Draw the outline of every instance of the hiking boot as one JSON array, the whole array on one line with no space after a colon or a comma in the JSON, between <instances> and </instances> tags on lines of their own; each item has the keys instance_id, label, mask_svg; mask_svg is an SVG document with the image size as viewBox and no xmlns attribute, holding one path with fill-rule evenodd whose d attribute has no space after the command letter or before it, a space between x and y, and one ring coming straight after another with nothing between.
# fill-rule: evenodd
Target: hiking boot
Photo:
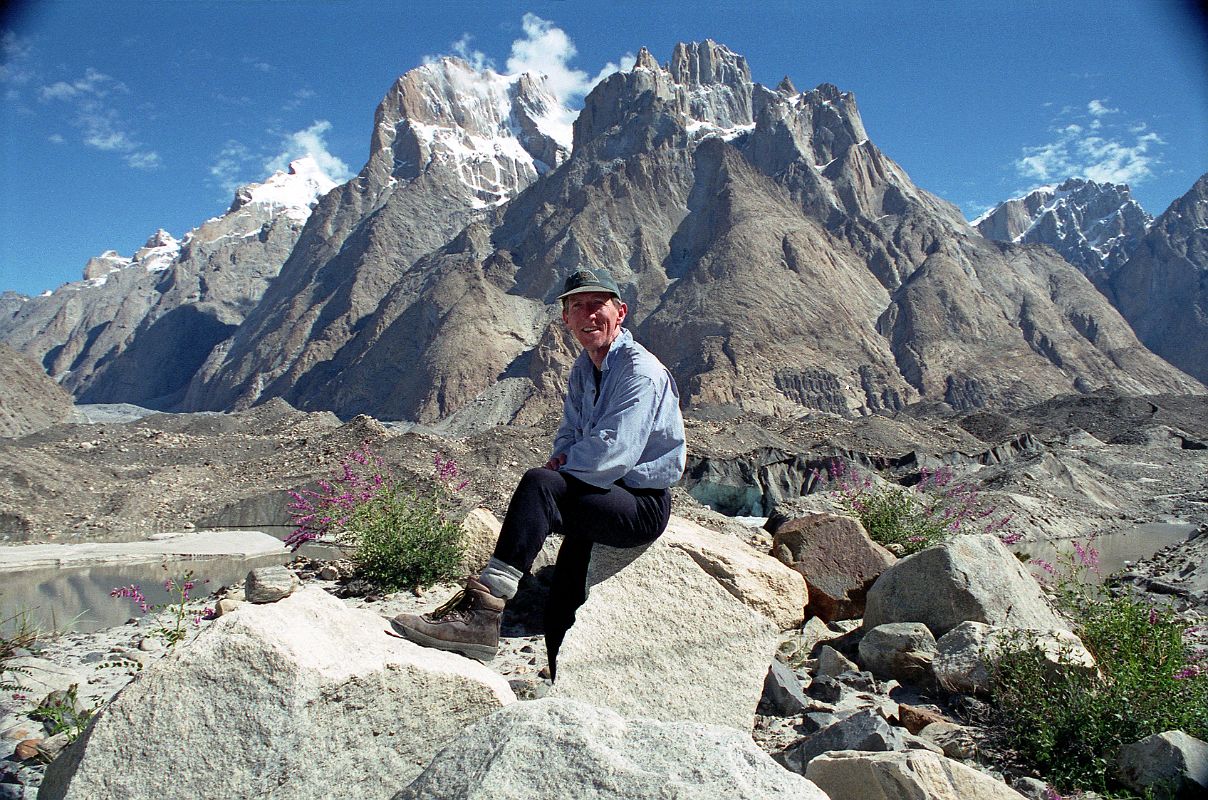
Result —
<instances>
[{"instance_id":1,"label":"hiking boot","mask_svg":"<svg viewBox=\"0 0 1208 800\"><path fill-rule=\"evenodd\" d=\"M497 654L499 641L501 616L507 601L493 595L485 585L471 577L466 581L466 587L434 611L420 615L403 613L390 620L392 628L407 639L424 646L457 652L480 661L489 661Z\"/></svg>"}]
</instances>

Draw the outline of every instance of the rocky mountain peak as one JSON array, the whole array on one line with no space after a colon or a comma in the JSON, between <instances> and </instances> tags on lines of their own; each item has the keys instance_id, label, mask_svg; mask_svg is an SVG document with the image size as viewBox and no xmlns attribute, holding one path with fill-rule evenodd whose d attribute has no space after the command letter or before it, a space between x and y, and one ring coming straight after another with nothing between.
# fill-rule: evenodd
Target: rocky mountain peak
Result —
<instances>
[{"instance_id":1,"label":"rocky mountain peak","mask_svg":"<svg viewBox=\"0 0 1208 800\"><path fill-rule=\"evenodd\" d=\"M1042 186L1021 197L1006 201L974 221L974 225L986 238L1017 243L1041 243L1051 246L1068 261L1093 278L1101 270L1113 270L1125 262L1145 232L1152 219L1133 198L1128 185L1091 181L1075 177L1054 186Z\"/></svg>"},{"instance_id":2,"label":"rocky mountain peak","mask_svg":"<svg viewBox=\"0 0 1208 800\"><path fill-rule=\"evenodd\" d=\"M335 188L336 184L323 170L313 156L308 155L290 162L288 171L277 171L262 183L253 183L240 187L236 192L227 214L235 213L251 204L258 204L281 211L297 222L305 222L320 197Z\"/></svg>"},{"instance_id":3,"label":"rocky mountain peak","mask_svg":"<svg viewBox=\"0 0 1208 800\"><path fill-rule=\"evenodd\" d=\"M135 252L133 261L139 263L148 271L160 271L169 267L174 259L181 253L181 242L163 229L159 229L148 239L144 246Z\"/></svg>"},{"instance_id":4,"label":"rocky mountain peak","mask_svg":"<svg viewBox=\"0 0 1208 800\"><path fill-rule=\"evenodd\" d=\"M646 47L642 47L639 51L634 68L639 69L653 70L658 71L660 67L657 61Z\"/></svg>"},{"instance_id":5,"label":"rocky mountain peak","mask_svg":"<svg viewBox=\"0 0 1208 800\"><path fill-rule=\"evenodd\" d=\"M83 278L87 281L102 281L111 273L130 265L131 259L121 256L114 250L106 250L101 255L90 258L83 270Z\"/></svg>"},{"instance_id":6,"label":"rocky mountain peak","mask_svg":"<svg viewBox=\"0 0 1208 800\"><path fill-rule=\"evenodd\" d=\"M798 93L796 88L790 77L786 75L781 79L776 88L778 92L789 95L795 95Z\"/></svg>"},{"instance_id":7,"label":"rocky mountain peak","mask_svg":"<svg viewBox=\"0 0 1208 800\"><path fill-rule=\"evenodd\" d=\"M675 82L693 88L716 84L720 84L738 88L751 83L750 71L745 58L724 46L707 39L700 43L678 43L674 49L669 70Z\"/></svg>"},{"instance_id":8,"label":"rocky mountain peak","mask_svg":"<svg viewBox=\"0 0 1208 800\"><path fill-rule=\"evenodd\" d=\"M545 84L545 77L530 74L506 76L489 69L479 71L460 58L445 57L407 72L398 79L377 109L370 159L360 176L382 187L393 181L410 181L431 169L449 172L457 177L475 200L475 205L483 208L503 203L534 180L538 174L556 166L569 154L570 138L565 112Z\"/></svg>"},{"instance_id":9,"label":"rocky mountain peak","mask_svg":"<svg viewBox=\"0 0 1208 800\"><path fill-rule=\"evenodd\" d=\"M752 94L754 87L746 60L722 45L706 40L700 43L678 43L668 65L662 68L646 50L629 72L614 73L595 87L585 100L585 106L574 123L574 139L576 148L606 133L615 132L626 138L627 121L636 120L638 138L621 145L620 151L644 149L651 134L650 114L665 114L672 124L697 139L715 136L729 139L752 129ZM657 139L671 132L668 127L655 125L653 134Z\"/></svg>"}]
</instances>

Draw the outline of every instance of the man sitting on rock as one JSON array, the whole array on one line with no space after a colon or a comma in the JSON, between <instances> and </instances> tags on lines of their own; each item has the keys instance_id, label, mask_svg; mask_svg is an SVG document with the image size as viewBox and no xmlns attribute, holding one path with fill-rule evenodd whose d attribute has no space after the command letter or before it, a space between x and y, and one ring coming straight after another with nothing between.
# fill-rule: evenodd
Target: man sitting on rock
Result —
<instances>
[{"instance_id":1,"label":"man sitting on rock","mask_svg":"<svg viewBox=\"0 0 1208 800\"><path fill-rule=\"evenodd\" d=\"M592 544L632 548L652 542L663 532L669 520L671 500L669 487L681 478L687 455L677 387L666 367L621 327L628 311L615 282L603 269L579 269L566 280L561 300L563 321L583 348L572 369L562 419L553 444L553 454L544 466L528 470L513 493L492 558L478 577L468 579L465 589L434 611L423 615L401 614L392 620L394 630L421 645L454 651L485 661L497 654L502 611L553 529L563 534L545 615L547 644L552 678L558 647L586 596L586 576Z\"/></svg>"}]
</instances>

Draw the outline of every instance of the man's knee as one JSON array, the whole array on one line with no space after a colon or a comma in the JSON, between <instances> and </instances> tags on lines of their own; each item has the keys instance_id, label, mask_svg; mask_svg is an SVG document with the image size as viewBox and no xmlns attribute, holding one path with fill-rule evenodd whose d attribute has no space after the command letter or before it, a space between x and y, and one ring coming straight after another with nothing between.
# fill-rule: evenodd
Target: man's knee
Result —
<instances>
[{"instance_id":1,"label":"man's knee","mask_svg":"<svg viewBox=\"0 0 1208 800\"><path fill-rule=\"evenodd\" d=\"M546 492L555 490L565 485L565 477L556 471L541 467L535 467L526 471L517 486L516 493L525 492Z\"/></svg>"}]
</instances>

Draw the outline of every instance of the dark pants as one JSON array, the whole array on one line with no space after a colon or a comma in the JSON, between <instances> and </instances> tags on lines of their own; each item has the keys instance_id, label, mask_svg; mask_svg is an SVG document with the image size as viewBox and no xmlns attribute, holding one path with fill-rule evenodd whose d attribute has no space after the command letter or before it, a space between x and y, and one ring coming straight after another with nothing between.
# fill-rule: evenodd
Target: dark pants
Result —
<instances>
[{"instance_id":1,"label":"dark pants","mask_svg":"<svg viewBox=\"0 0 1208 800\"><path fill-rule=\"evenodd\" d=\"M603 488L590 485L568 474L544 468L533 468L525 473L511 499L493 556L524 572L528 572L549 533L557 531L564 536L555 567L553 581L545 612L545 631L551 676L556 673L556 654L566 632L574 622L576 609L586 600L586 576L592 545L596 543L616 547L635 547L654 541L665 529L670 516L671 498L669 489L632 489L619 485Z\"/></svg>"}]
</instances>

